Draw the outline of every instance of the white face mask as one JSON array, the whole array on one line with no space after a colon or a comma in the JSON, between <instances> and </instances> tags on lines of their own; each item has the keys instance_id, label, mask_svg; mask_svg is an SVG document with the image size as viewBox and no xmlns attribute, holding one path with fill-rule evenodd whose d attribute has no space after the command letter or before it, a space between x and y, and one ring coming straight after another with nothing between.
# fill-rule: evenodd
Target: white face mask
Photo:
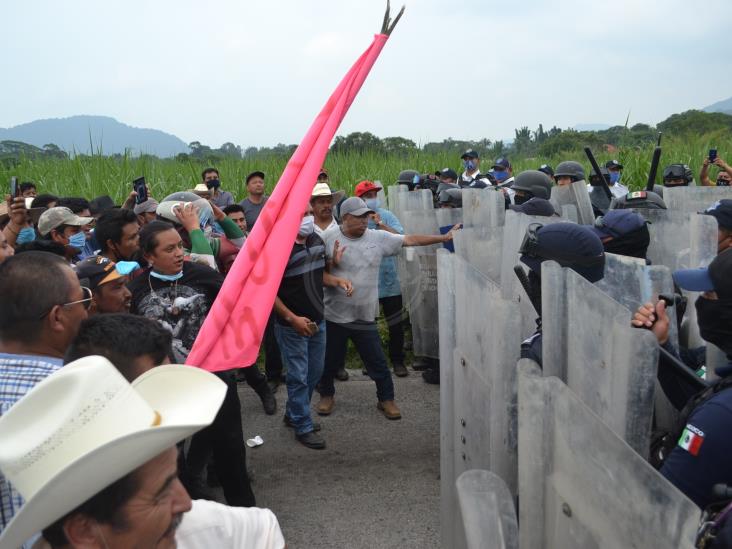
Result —
<instances>
[{"instance_id":1,"label":"white face mask","mask_svg":"<svg viewBox=\"0 0 732 549\"><path fill-rule=\"evenodd\" d=\"M314 216L308 215L302 219L299 231L298 232L298 236L302 237L306 237L314 232Z\"/></svg>"}]
</instances>

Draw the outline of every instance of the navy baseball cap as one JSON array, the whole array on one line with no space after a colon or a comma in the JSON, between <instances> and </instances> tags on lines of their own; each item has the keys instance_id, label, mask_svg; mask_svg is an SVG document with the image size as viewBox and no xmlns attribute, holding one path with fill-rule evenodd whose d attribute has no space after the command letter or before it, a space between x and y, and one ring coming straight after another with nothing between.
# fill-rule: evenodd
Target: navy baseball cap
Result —
<instances>
[{"instance_id":1,"label":"navy baseball cap","mask_svg":"<svg viewBox=\"0 0 732 549\"><path fill-rule=\"evenodd\" d=\"M521 255L520 260L537 273L541 273L541 263L546 260L556 261L561 265L572 269L592 283L599 281L604 277L605 254L603 245L599 237L588 227L571 223L562 222L545 225L534 224L529 226L526 236L520 250ZM538 225L539 229L531 230Z\"/></svg>"},{"instance_id":2,"label":"navy baseball cap","mask_svg":"<svg viewBox=\"0 0 732 549\"><path fill-rule=\"evenodd\" d=\"M556 214L554 207L548 200L538 197L534 197L519 205L510 205L509 209L523 213L527 215L551 217Z\"/></svg>"},{"instance_id":3,"label":"navy baseball cap","mask_svg":"<svg viewBox=\"0 0 732 549\"><path fill-rule=\"evenodd\" d=\"M511 164L508 159L504 157L499 157L492 166L492 170L497 168L500 170L510 169L511 168Z\"/></svg>"},{"instance_id":4,"label":"navy baseball cap","mask_svg":"<svg viewBox=\"0 0 732 549\"><path fill-rule=\"evenodd\" d=\"M437 174L441 177L457 180L458 176L458 174L453 170L449 168L444 168Z\"/></svg>"},{"instance_id":5,"label":"navy baseball cap","mask_svg":"<svg viewBox=\"0 0 732 549\"><path fill-rule=\"evenodd\" d=\"M472 149L468 149L462 154L461 159L471 158L475 159L479 158L479 157L478 153L474 150Z\"/></svg>"},{"instance_id":6,"label":"navy baseball cap","mask_svg":"<svg viewBox=\"0 0 732 549\"><path fill-rule=\"evenodd\" d=\"M732 250L726 250L718 255L710 264L707 268L689 269L675 271L673 274L673 280L680 288L691 291L705 292L710 291L715 291L720 299L728 299L732 298Z\"/></svg>"},{"instance_id":7,"label":"navy baseball cap","mask_svg":"<svg viewBox=\"0 0 732 549\"><path fill-rule=\"evenodd\" d=\"M622 170L623 166L618 160L614 159L609 161L605 163L605 168L610 169L618 169Z\"/></svg>"},{"instance_id":8,"label":"navy baseball cap","mask_svg":"<svg viewBox=\"0 0 732 549\"><path fill-rule=\"evenodd\" d=\"M642 216L630 210L625 209L609 210L604 216L596 218L595 224L592 228L593 232L600 238L612 237L617 238L640 229L646 222Z\"/></svg>"},{"instance_id":9,"label":"navy baseball cap","mask_svg":"<svg viewBox=\"0 0 732 549\"><path fill-rule=\"evenodd\" d=\"M550 165L546 164L542 164L538 169L538 171L540 171L552 178L554 177L554 171L552 167Z\"/></svg>"},{"instance_id":10,"label":"navy baseball cap","mask_svg":"<svg viewBox=\"0 0 732 549\"><path fill-rule=\"evenodd\" d=\"M717 220L719 227L729 230L732 230L732 199L723 199L716 202L704 211L703 214L712 216Z\"/></svg>"}]
</instances>

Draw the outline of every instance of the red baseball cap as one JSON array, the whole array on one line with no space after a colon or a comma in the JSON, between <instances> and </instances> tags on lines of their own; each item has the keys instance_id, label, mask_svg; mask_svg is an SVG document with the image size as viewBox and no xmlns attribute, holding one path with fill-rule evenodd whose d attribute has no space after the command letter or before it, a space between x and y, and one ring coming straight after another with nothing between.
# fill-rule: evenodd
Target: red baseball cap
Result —
<instances>
[{"instance_id":1,"label":"red baseball cap","mask_svg":"<svg viewBox=\"0 0 732 549\"><path fill-rule=\"evenodd\" d=\"M371 181L365 180L360 182L359 182L355 188L355 196L360 197L364 194L368 192L373 190L378 191L383 188Z\"/></svg>"}]
</instances>

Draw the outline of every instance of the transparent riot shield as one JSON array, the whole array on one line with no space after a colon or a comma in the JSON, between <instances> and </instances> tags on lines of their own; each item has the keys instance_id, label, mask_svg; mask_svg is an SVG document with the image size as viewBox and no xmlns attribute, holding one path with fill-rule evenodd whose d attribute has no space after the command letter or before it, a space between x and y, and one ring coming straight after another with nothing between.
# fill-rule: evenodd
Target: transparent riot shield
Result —
<instances>
[{"instance_id":1,"label":"transparent riot shield","mask_svg":"<svg viewBox=\"0 0 732 549\"><path fill-rule=\"evenodd\" d=\"M569 185L552 187L550 200L554 206L557 212L562 212L563 206L568 205L573 205L577 208L578 223L583 224L590 225L594 223L594 216L586 182L584 181L577 181Z\"/></svg>"},{"instance_id":2,"label":"transparent riot shield","mask_svg":"<svg viewBox=\"0 0 732 549\"><path fill-rule=\"evenodd\" d=\"M520 548L525 549L565 549L666 548L692 548L701 511L628 445L566 385L555 377L543 377L536 364L528 360L522 360L518 367L519 407L519 500Z\"/></svg>"},{"instance_id":3,"label":"transparent riot shield","mask_svg":"<svg viewBox=\"0 0 732 549\"><path fill-rule=\"evenodd\" d=\"M438 339L439 341L437 302L437 272L435 251L442 245L433 245L407 248L402 251L404 278L400 280L404 302L409 312L412 331L414 355L439 359ZM401 222L405 229L405 234L418 234L435 235L440 233L435 208L422 210L411 210L403 212ZM426 190L414 192L431 193Z\"/></svg>"},{"instance_id":4,"label":"transparent riot shield","mask_svg":"<svg viewBox=\"0 0 732 549\"><path fill-rule=\"evenodd\" d=\"M659 352L656 339L650 331L634 328L630 325L631 311L626 308L571 269L563 268L553 261L545 261L542 265L543 370L546 376L555 376L564 381L611 428L642 456L647 456L649 448L658 357Z\"/></svg>"},{"instance_id":5,"label":"transparent riot shield","mask_svg":"<svg viewBox=\"0 0 732 549\"><path fill-rule=\"evenodd\" d=\"M460 509L463 519L463 526L468 549L518 549L518 528L515 509L511 494L503 480L494 473L484 470L470 470L461 474L456 481Z\"/></svg>"},{"instance_id":6,"label":"transparent riot shield","mask_svg":"<svg viewBox=\"0 0 732 549\"><path fill-rule=\"evenodd\" d=\"M450 316L447 309L440 311L441 345L448 345L447 338L454 337L453 353L443 346L441 356L441 393L452 390L452 398L444 395L441 399L441 423L443 447L441 471L443 475L442 482L443 508L444 547L461 547L461 533L449 524L460 523L454 518L455 508L454 483L457 475L469 469L489 469L501 477L514 494L516 487L516 435L515 368L508 367L519 358L521 337L519 316L515 314L515 303L503 298L499 286L455 253L448 260L444 258L446 252L440 251L440 278L449 262L452 266L452 277L445 275L445 280L440 279L441 303L454 297L454 315ZM442 335L443 326L450 335Z\"/></svg>"},{"instance_id":7,"label":"transparent riot shield","mask_svg":"<svg viewBox=\"0 0 732 549\"><path fill-rule=\"evenodd\" d=\"M732 187L679 187L675 188L665 187L664 190L663 199L669 210L690 213L702 212L719 200L724 199L732 199Z\"/></svg>"},{"instance_id":8,"label":"transparent riot shield","mask_svg":"<svg viewBox=\"0 0 732 549\"><path fill-rule=\"evenodd\" d=\"M503 250L503 242L504 226L497 227L480 227L464 228L455 234L454 239L455 253L464 259L474 267L490 278L494 283L499 284L501 277L501 262Z\"/></svg>"},{"instance_id":9,"label":"transparent riot shield","mask_svg":"<svg viewBox=\"0 0 732 549\"><path fill-rule=\"evenodd\" d=\"M505 211L505 200L502 193L487 189L471 189L467 188L462 190L463 220L465 228L482 227L497 227L504 225Z\"/></svg>"}]
</instances>

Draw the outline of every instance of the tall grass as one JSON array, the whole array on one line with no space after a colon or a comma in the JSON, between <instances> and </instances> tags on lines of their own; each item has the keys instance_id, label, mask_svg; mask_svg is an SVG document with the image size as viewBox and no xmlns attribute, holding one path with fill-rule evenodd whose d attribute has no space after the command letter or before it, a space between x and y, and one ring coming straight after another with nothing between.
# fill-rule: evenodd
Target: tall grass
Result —
<instances>
[{"instance_id":1,"label":"tall grass","mask_svg":"<svg viewBox=\"0 0 732 549\"><path fill-rule=\"evenodd\" d=\"M40 191L63 196L80 196L91 198L107 193L120 204L131 191L131 181L141 175L145 176L153 196L160 198L172 192L191 188L200 181L200 172L208 165L204 162L124 156L120 158L93 155L64 159L45 159L23 158L12 168L0 164L0 180L5 181L15 174L22 181L30 180L36 182ZM328 156L325 163L334 188L352 192L356 184L363 179L380 180L385 185L394 184L401 169L413 169L423 172L432 172L449 166L459 172L460 162L458 155L447 153L426 154L420 150L406 155L382 155L371 152L361 153L335 153ZM664 165L680 162L690 164L696 177L709 148L716 147L720 157L732 163L732 140L707 135L684 139L668 139L664 142L660 173ZM270 192L284 168L288 158L273 156L253 159L225 159L214 166L220 171L223 189L232 192L239 200L245 196L244 180L247 174L255 170L262 170L266 175L267 188ZM614 153L598 150L594 151L599 163L615 158L625 165L623 182L633 188L643 188L649 170L653 144L638 148L621 148ZM555 167L560 161L571 159L581 161L589 172L589 163L580 150L548 158L511 158L515 174L526 169L535 169L543 162ZM487 172L493 159L484 158L480 169Z\"/></svg>"}]
</instances>

